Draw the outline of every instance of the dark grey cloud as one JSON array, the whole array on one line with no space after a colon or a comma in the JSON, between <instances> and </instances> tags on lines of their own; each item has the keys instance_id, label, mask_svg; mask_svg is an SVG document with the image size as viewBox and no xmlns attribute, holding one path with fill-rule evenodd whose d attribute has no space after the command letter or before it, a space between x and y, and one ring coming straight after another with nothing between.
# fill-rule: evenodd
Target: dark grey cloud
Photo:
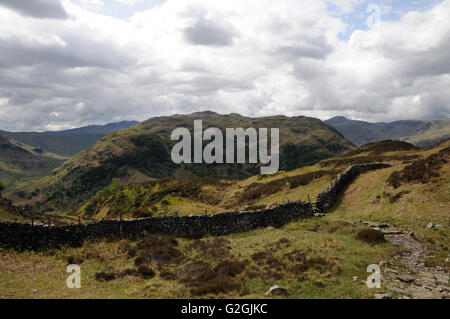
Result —
<instances>
[{"instance_id":1,"label":"dark grey cloud","mask_svg":"<svg viewBox=\"0 0 450 319\"><path fill-rule=\"evenodd\" d=\"M326 41L322 36L319 36L315 38L307 38L298 40L293 43L287 44L280 47L276 50L276 54L286 55L290 56L294 58L303 58L324 59L333 51L333 47L329 44Z\"/></svg>"},{"instance_id":2,"label":"dark grey cloud","mask_svg":"<svg viewBox=\"0 0 450 319\"><path fill-rule=\"evenodd\" d=\"M190 43L195 45L216 46L229 46L233 44L234 33L231 26L223 25L220 24L215 21L201 17L196 20L196 21L192 26L188 27L184 30L184 36L186 40Z\"/></svg>"},{"instance_id":3,"label":"dark grey cloud","mask_svg":"<svg viewBox=\"0 0 450 319\"><path fill-rule=\"evenodd\" d=\"M55 35L44 40L40 39L24 39L19 37L13 36L5 38L0 38L0 50L2 57L0 61L0 68L8 68L20 66L27 66L43 64L61 67L86 67L119 68L137 62L125 51L121 50L110 42L98 40L94 38L77 36L78 35L68 34L57 38Z\"/></svg>"},{"instance_id":4,"label":"dark grey cloud","mask_svg":"<svg viewBox=\"0 0 450 319\"><path fill-rule=\"evenodd\" d=\"M1 0L0 3L1 6L7 7L23 15L28 16L35 18L42 19L67 19L68 15L59 0Z\"/></svg>"},{"instance_id":5,"label":"dark grey cloud","mask_svg":"<svg viewBox=\"0 0 450 319\"><path fill-rule=\"evenodd\" d=\"M203 74L201 75L192 76L189 81L181 81L177 80L170 82L170 85L179 92L185 94L200 96L208 95L212 95L218 91L237 92L241 92L246 90L250 90L255 88L253 83L218 75L208 74Z\"/></svg>"}]
</instances>

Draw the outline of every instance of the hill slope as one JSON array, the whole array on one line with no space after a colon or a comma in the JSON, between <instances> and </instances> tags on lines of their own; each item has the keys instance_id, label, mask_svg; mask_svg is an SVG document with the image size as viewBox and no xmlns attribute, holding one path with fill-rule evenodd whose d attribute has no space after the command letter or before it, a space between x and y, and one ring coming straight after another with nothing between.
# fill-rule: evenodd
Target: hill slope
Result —
<instances>
[{"instance_id":1,"label":"hill slope","mask_svg":"<svg viewBox=\"0 0 450 319\"><path fill-rule=\"evenodd\" d=\"M93 125L69 130L57 131L35 132L12 132L0 131L0 134L10 137L21 143L29 145L33 147L42 149L45 152L53 153L65 157L70 157L93 145L102 137L112 132L129 128L139 123L135 121L121 121L123 122L111 123L104 125Z\"/></svg>"},{"instance_id":2,"label":"hill slope","mask_svg":"<svg viewBox=\"0 0 450 319\"><path fill-rule=\"evenodd\" d=\"M371 123L360 121L350 120L344 117L335 117L324 122L334 127L347 138L358 146L373 142L391 139L409 142L421 147L431 147L450 137L450 119L442 119L418 121L398 121L390 123Z\"/></svg>"},{"instance_id":3,"label":"hill slope","mask_svg":"<svg viewBox=\"0 0 450 319\"><path fill-rule=\"evenodd\" d=\"M449 161L450 139L429 150L418 149L403 143L376 143L344 157L338 157L307 167L266 177L254 176L246 180L222 183L203 183L203 190L218 190L225 201L240 193L254 190L262 195L255 204L264 204L304 198L309 193L313 202L315 186L322 190L327 187L330 177L319 178L306 185L295 184L293 179L285 179L326 169L339 169L347 167L348 162L363 162L370 157L390 163L392 167L359 175L340 195L338 202L326 216L299 220L278 228L268 227L237 234L199 239L186 239L152 235L137 240L123 239L85 242L82 247L55 250L33 254L10 250L1 251L0 279L3 284L0 297L51 298L76 298L150 298L273 298L264 294L275 284L285 288L289 298L375 298L377 294L390 294L392 298L448 298L449 285L446 273L450 270L449 253L450 171ZM84 273L90 274L83 280L83 289L73 291L59 289L67 278L59 276L66 271L67 264L75 262L82 265ZM369 275L367 267L374 264L379 265L382 273L380 288L368 288L366 282ZM433 176L425 180L417 180L406 178L411 170L423 165L432 164ZM167 200L167 211L181 204L179 198L203 199L187 194L177 193ZM371 241L367 238L361 238L360 234L377 232L378 227L387 241ZM394 188L388 183L389 178L399 173L402 178L400 187ZM42 263L45 267L19 267L31 263L32 256L33 265ZM130 196L131 187L123 187L123 194ZM394 244L405 240L409 246ZM411 271L418 263L421 271ZM110 200L119 202L120 198L111 196ZM426 227L431 221L436 227ZM418 243L421 248L419 253L415 248ZM265 193L262 185L268 186ZM442 158L437 163L436 156Z\"/></svg>"},{"instance_id":4,"label":"hill slope","mask_svg":"<svg viewBox=\"0 0 450 319\"><path fill-rule=\"evenodd\" d=\"M32 147L16 141L9 137L0 134L0 180L7 185L8 189L12 188L18 184L25 183L31 179L44 176L60 165L64 160L52 154L45 153L40 149Z\"/></svg>"},{"instance_id":5,"label":"hill slope","mask_svg":"<svg viewBox=\"0 0 450 319\"><path fill-rule=\"evenodd\" d=\"M422 157L426 157L428 151L416 147L409 143L393 141L386 141L377 143L372 143L339 157L324 160L314 165L276 174L271 176L264 176L258 175L241 180L218 180L207 178L192 178L180 180L172 180L165 178L159 179L145 183L128 183L122 186L119 181L115 181L108 187L99 192L85 205L77 212L84 217L96 219L108 218L118 218L120 212L126 218L134 218L164 215L185 215L200 214L206 211L210 214L232 210L249 211L260 209L282 202L299 200L308 201L315 201L318 193L325 189L338 173L343 172L349 165L380 162L389 163L394 167L403 168L406 163L420 163ZM434 176L433 170L429 168L428 176ZM423 169L419 169L419 176L425 176Z\"/></svg>"},{"instance_id":6,"label":"hill slope","mask_svg":"<svg viewBox=\"0 0 450 319\"><path fill-rule=\"evenodd\" d=\"M235 178L239 179L258 174L260 169L254 164L218 165L174 164L170 157L171 146L175 143L170 140L172 130L179 127L186 127L192 131L194 120L203 119L203 128L218 127L223 131L227 128L280 128L280 169L287 170L313 164L325 158L340 154L354 148L353 144L344 138L332 128L317 119L302 117L290 117L279 116L260 118L248 118L237 114L221 115L209 112L186 115L175 115L150 119L132 128L112 133L103 138L92 147L82 152L64 164L52 175L43 180L39 187L42 191L40 196L34 200L42 210L67 210L76 208L90 198L99 190L110 184L113 178L120 178L123 182L144 182L163 177L179 178L194 177Z\"/></svg>"}]
</instances>

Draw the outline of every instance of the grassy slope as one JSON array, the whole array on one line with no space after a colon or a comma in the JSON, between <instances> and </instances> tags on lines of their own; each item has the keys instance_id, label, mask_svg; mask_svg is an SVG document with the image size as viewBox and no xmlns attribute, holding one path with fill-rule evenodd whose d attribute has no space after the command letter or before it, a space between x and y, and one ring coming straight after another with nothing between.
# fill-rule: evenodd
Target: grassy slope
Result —
<instances>
[{"instance_id":1,"label":"grassy slope","mask_svg":"<svg viewBox=\"0 0 450 319\"><path fill-rule=\"evenodd\" d=\"M156 215L184 215L221 212L235 209L241 211L254 207L259 208L282 202L300 200L309 201L308 196L314 202L318 193L327 187L337 172L344 170L347 166L358 162L362 159L372 162L374 157L378 161L387 161L396 166L403 165L404 159L418 157L427 152L404 142L380 142L382 143L370 144L352 152L351 156L332 158L315 165L304 167L291 171L278 173L271 176L254 176L243 180L233 181L226 181L222 184L218 183L215 184L207 180L202 182L200 195L195 192L190 193L183 190L185 185L192 190L196 184L193 180L173 181L167 184L164 180L150 184L128 185L123 186L117 185L107 188L105 192L101 192L89 202L92 209L91 216L97 219L118 217L117 209L121 211L124 217L139 217L133 215L133 210L144 214L142 217L149 213ZM319 171L329 172L312 179L298 186L293 186L289 179L301 177ZM86 204L77 212L85 216ZM152 197L152 202L146 199Z\"/></svg>"},{"instance_id":2,"label":"grassy slope","mask_svg":"<svg viewBox=\"0 0 450 319\"><path fill-rule=\"evenodd\" d=\"M111 186L100 192L91 200L78 210L78 214L96 219L113 219L118 217L118 209L125 218L144 217L150 213L154 215L183 215L202 214L206 212L210 214L233 210L244 210L248 208L266 206L287 201L303 200L308 202L308 194L313 202L318 193L324 189L333 179L334 174L327 174L321 177L312 179L308 184L291 188L287 179L294 177L300 177L313 172L321 170L317 164L287 172L281 172L273 176L267 177L255 176L244 180L234 181L227 180L222 182L208 179L192 179L168 182L164 179L150 183L121 185L116 182ZM246 194L257 185L263 186L275 181L282 181L281 186L265 187L260 196ZM198 180L201 186L198 192L184 192L185 187L192 190ZM90 206L92 206L92 213L86 214ZM144 214L134 216L134 212Z\"/></svg>"},{"instance_id":3,"label":"grassy slope","mask_svg":"<svg viewBox=\"0 0 450 319\"><path fill-rule=\"evenodd\" d=\"M0 180L7 185L7 190L11 190L15 188L27 186L31 184L37 179L48 174L57 167L64 161L64 158L54 154L41 152L32 147L0 134Z\"/></svg>"},{"instance_id":4,"label":"grassy slope","mask_svg":"<svg viewBox=\"0 0 450 319\"><path fill-rule=\"evenodd\" d=\"M13 214L4 208L0 207L0 221L9 221L14 220L23 221L23 219L19 216L17 216Z\"/></svg>"},{"instance_id":5,"label":"grassy slope","mask_svg":"<svg viewBox=\"0 0 450 319\"><path fill-rule=\"evenodd\" d=\"M225 237L231 242L230 259L247 260L248 268L256 267L254 278L246 278L245 274L239 277L244 280L247 291L242 295L236 292L223 295L228 297L262 298L269 287L274 284L278 284L288 289L291 298L362 298L369 297L374 293L363 284L353 282L352 276L366 277L366 265L388 259L396 250L387 244L378 245L374 247L360 242L353 238L359 226L347 226L314 218L307 221L292 223L280 229L263 229ZM158 276L150 280L142 280L132 277L128 277L101 284L95 280L95 274L100 271L119 271L133 267L133 259L128 259L125 252L121 250L121 242L102 242L94 244L85 244L84 248L40 253L25 252L21 253L4 251L0 253L2 268L0 272L0 297L15 298L31 297L50 298L181 298L194 297L185 285L177 281L167 281ZM263 278L266 271L250 259L253 253L267 250L267 245L276 242L282 238L290 240L292 246L275 251L274 257L281 258L286 253L296 250L314 250L310 256L324 256L335 260L340 269L336 275L330 270L322 273L312 270L305 273L292 274L281 270L282 279ZM82 290L72 290L65 288L67 257L75 255L90 255L89 259L82 263ZM180 249L185 255L181 265L191 260L200 260L215 266L219 260L190 251L188 247L192 240L180 240ZM168 266L166 270L173 271L181 266ZM313 231L317 224L320 224L319 231ZM31 293L33 289L39 290L36 294ZM342 227L335 231L333 226ZM308 279L301 279L306 274Z\"/></svg>"},{"instance_id":6,"label":"grassy slope","mask_svg":"<svg viewBox=\"0 0 450 319\"><path fill-rule=\"evenodd\" d=\"M443 140L450 138L450 119L443 119L439 120L429 120L423 121L430 125L431 129L416 135L405 137L401 139L405 141L423 147L431 147L436 144Z\"/></svg>"},{"instance_id":7,"label":"grassy slope","mask_svg":"<svg viewBox=\"0 0 450 319\"><path fill-rule=\"evenodd\" d=\"M244 283L246 289L222 294L223 297L261 298L270 286L277 284L287 288L290 298L370 298L376 293L385 292L387 288L369 289L360 281L367 278L366 265L388 260L394 263L393 268L397 267L393 257L401 252L387 242L373 246L355 239L356 233L363 227L356 222L360 220L387 222L394 226L414 231L417 237L429 251L433 262L443 267L448 267L444 260L448 256L450 203L449 185L450 174L448 165L440 169L440 176L425 184L406 184L395 190L385 183L390 173L407 165L402 161L392 160L394 167L361 175L348 187L331 213L324 217L293 222L279 229L267 228L224 237L232 244L227 260L246 261L246 271L237 276L237 280ZM174 272L191 260L201 260L214 266L221 260L188 248L193 240L180 239L178 248L184 255L184 259L177 265L165 266L156 271L157 275L154 279L145 280L130 276L104 283L95 280L95 274L100 271L110 271L117 272L133 266L134 258L128 258L126 246L135 242L122 241L87 243L81 248L71 248L37 253L4 251L0 252L0 297L57 298L184 298L193 297L188 287L178 280L164 280L159 276L163 270ZM327 266L323 272L312 269L299 273L293 273L287 270L293 265L288 262L278 273L282 278L276 279L267 276L271 269L256 264L251 257L256 252L272 252L274 258L282 260L284 254L297 250L307 251L308 258L323 257L334 261L339 268L338 272ZM82 290L72 290L65 288L65 269L69 258L84 259L82 265ZM424 151L407 151L402 153L427 156L450 145L449 141L432 150ZM393 204L388 200L391 196L405 190L411 191ZM289 240L290 246L277 248L274 244L283 238ZM444 226L438 229L429 229L425 226L430 221ZM310 167L302 170L313 170L318 168ZM202 297L216 297L216 295L203 295ZM240 182L249 184L255 180ZM286 195L279 193L280 199ZM353 281L355 275L359 280Z\"/></svg>"}]
</instances>

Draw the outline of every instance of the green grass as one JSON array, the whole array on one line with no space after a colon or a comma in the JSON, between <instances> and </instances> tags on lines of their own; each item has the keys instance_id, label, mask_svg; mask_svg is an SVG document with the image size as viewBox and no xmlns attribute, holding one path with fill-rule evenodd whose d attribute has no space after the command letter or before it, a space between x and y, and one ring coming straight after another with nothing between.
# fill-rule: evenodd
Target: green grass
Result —
<instances>
[{"instance_id":1,"label":"green grass","mask_svg":"<svg viewBox=\"0 0 450 319\"><path fill-rule=\"evenodd\" d=\"M367 288L361 281L354 282L352 278L356 276L363 280L367 278L366 268L368 264L378 263L395 253L396 249L387 243L373 246L355 239L355 235L361 227L317 218L291 223L280 229L267 228L224 237L231 242L230 255L225 258L246 261L246 269L257 273L253 276L247 276L246 272L238 276L238 280L243 282L246 289L245 295L235 292L222 294L228 298L264 298L268 288L276 284L285 287L289 293L289 298L370 298L376 291ZM103 241L98 243L87 243L81 248L67 248L36 253L28 252L0 251L0 259L2 266L0 270L0 297L5 298L184 298L211 297L211 295L193 296L185 285L178 280L172 281L163 280L158 276L149 280L128 277L108 282L99 282L95 280L95 273L102 271L119 271L133 267L133 258L129 259L123 249L125 241L108 242ZM327 271L322 273L312 270L296 274L281 269L282 279L263 279L266 271L252 261L252 254L265 250L282 238L288 239L291 246L278 249L271 248L275 257L280 258L285 254L297 250L307 251L309 257L322 256L334 259L339 268L339 272ZM65 272L68 256L89 256L81 263L82 275L82 288L78 290L67 289L64 282L68 276ZM212 265L217 264L217 259L202 255L188 247L194 240L179 239L179 249L184 253L184 260L178 265L167 266L162 268L174 272L188 262L194 260L201 260ZM153 265L158 274L163 270ZM33 288L38 291L33 294Z\"/></svg>"}]
</instances>

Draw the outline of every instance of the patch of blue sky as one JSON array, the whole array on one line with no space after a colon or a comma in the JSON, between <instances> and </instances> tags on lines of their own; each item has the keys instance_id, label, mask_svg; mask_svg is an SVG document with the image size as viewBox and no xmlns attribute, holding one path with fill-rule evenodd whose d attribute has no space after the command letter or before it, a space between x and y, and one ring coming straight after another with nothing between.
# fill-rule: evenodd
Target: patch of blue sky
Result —
<instances>
[{"instance_id":1,"label":"patch of blue sky","mask_svg":"<svg viewBox=\"0 0 450 319\"><path fill-rule=\"evenodd\" d=\"M407 12L414 11L422 12L432 8L444 0L413 0L409 1L401 0L360 0L352 9L350 12L343 12L340 8L328 2L328 10L330 14L341 19L347 26L346 30L339 35L341 41L347 41L355 30L369 30L367 19L375 12L368 9L371 4L378 5L381 10L381 15L380 17L381 21L399 21Z\"/></svg>"},{"instance_id":2,"label":"patch of blue sky","mask_svg":"<svg viewBox=\"0 0 450 319\"><path fill-rule=\"evenodd\" d=\"M123 2L114 0L70 0L74 3L82 6L90 10L104 15L113 17L125 20L131 17L136 13L151 9L156 6L163 4L166 0L150 0L136 1L136 4L132 5L128 5Z\"/></svg>"}]
</instances>

